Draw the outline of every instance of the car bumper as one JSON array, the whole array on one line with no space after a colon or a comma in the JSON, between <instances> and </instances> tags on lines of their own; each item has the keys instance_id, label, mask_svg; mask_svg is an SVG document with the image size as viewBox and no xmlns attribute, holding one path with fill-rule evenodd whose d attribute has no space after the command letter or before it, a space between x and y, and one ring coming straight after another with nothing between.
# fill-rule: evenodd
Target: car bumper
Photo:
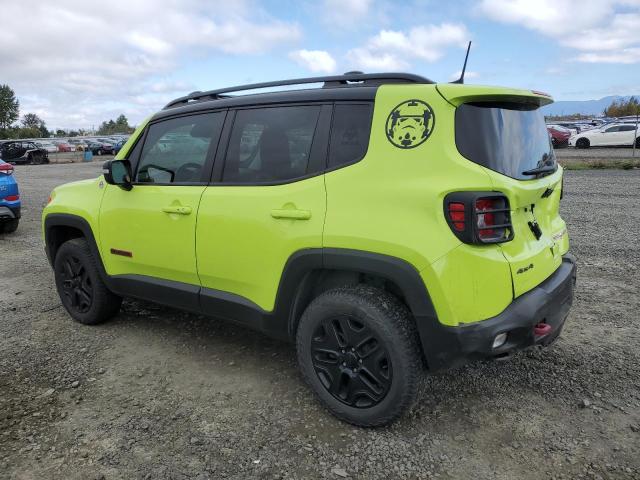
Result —
<instances>
[{"instance_id":1,"label":"car bumper","mask_svg":"<svg viewBox=\"0 0 640 480\"><path fill-rule=\"evenodd\" d=\"M456 327L437 326L421 333L426 360L430 370L439 370L460 365L474 360L505 357L514 352L536 345L547 346L557 339L561 331L572 304L576 279L576 268L575 257L567 253L563 258L561 266L547 279L532 290L515 299L502 313L490 319ZM506 333L506 342L496 348L492 348L497 335ZM542 328L534 329L538 324L544 324ZM545 334L540 334L541 329Z\"/></svg>"},{"instance_id":2,"label":"car bumper","mask_svg":"<svg viewBox=\"0 0 640 480\"><path fill-rule=\"evenodd\" d=\"M21 214L21 210L20 206L12 206L0 205L0 220L7 220L20 218Z\"/></svg>"}]
</instances>

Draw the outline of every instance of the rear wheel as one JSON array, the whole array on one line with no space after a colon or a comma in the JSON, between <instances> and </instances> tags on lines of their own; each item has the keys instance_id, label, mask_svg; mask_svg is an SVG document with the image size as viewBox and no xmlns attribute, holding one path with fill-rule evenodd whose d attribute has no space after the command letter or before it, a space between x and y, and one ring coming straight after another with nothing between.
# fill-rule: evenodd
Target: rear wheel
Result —
<instances>
[{"instance_id":1,"label":"rear wheel","mask_svg":"<svg viewBox=\"0 0 640 480\"><path fill-rule=\"evenodd\" d=\"M580 148L584 149L589 148L590 144L589 140L585 138L579 138L576 142L576 148Z\"/></svg>"},{"instance_id":2,"label":"rear wheel","mask_svg":"<svg viewBox=\"0 0 640 480\"><path fill-rule=\"evenodd\" d=\"M12 233L16 231L18 227L19 223L19 219L11 219L0 223L0 233Z\"/></svg>"},{"instance_id":3,"label":"rear wheel","mask_svg":"<svg viewBox=\"0 0 640 480\"><path fill-rule=\"evenodd\" d=\"M636 148L640 148L640 137L636 138L635 144Z\"/></svg>"},{"instance_id":4,"label":"rear wheel","mask_svg":"<svg viewBox=\"0 0 640 480\"><path fill-rule=\"evenodd\" d=\"M63 305L71 316L77 321L84 324L98 324L116 315L120 308L122 298L116 295L109 290L101 279L96 261L91 252L86 240L82 238L77 238L65 242L59 249L54 260L54 270L56 286Z\"/></svg>"},{"instance_id":5,"label":"rear wheel","mask_svg":"<svg viewBox=\"0 0 640 480\"><path fill-rule=\"evenodd\" d=\"M298 359L303 376L324 406L339 418L355 425L371 427L390 423L403 413L414 402L421 366L421 357L414 323L408 310L397 298L382 290L363 285L329 290L312 301L301 318L296 337Z\"/></svg>"}]
</instances>

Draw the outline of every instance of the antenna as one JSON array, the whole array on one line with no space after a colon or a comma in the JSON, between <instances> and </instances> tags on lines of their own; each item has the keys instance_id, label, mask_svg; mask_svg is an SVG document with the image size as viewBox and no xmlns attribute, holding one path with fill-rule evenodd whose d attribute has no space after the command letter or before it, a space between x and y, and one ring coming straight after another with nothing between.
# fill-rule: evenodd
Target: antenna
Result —
<instances>
[{"instance_id":1,"label":"antenna","mask_svg":"<svg viewBox=\"0 0 640 480\"><path fill-rule=\"evenodd\" d=\"M461 73L461 75L459 79L452 82L450 83L457 84L463 84L464 82L464 77L466 69L469 54L471 46L472 41L469 41L467 49L463 66Z\"/></svg>"}]
</instances>

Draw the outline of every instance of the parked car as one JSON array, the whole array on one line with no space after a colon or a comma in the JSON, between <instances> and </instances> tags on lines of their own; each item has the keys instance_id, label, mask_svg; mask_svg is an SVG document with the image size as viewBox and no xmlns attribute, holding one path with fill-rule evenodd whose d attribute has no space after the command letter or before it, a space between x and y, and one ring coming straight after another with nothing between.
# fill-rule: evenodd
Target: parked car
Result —
<instances>
[{"instance_id":1,"label":"parked car","mask_svg":"<svg viewBox=\"0 0 640 480\"><path fill-rule=\"evenodd\" d=\"M0 145L0 158L6 162L15 163L27 163L34 164L49 163L48 154L47 150L39 147L32 141L27 141L17 140L15 141L9 141L5 142Z\"/></svg>"},{"instance_id":2,"label":"parked car","mask_svg":"<svg viewBox=\"0 0 640 480\"><path fill-rule=\"evenodd\" d=\"M636 132L636 124L615 123L613 124L606 124L602 127L582 132L569 138L569 145L578 148L588 148L592 146L633 146L635 141L636 147L640 148L640 136Z\"/></svg>"},{"instance_id":3,"label":"parked car","mask_svg":"<svg viewBox=\"0 0 640 480\"><path fill-rule=\"evenodd\" d=\"M547 130L551 138L552 144L554 148L559 148L568 146L568 141L572 134L569 130L563 127L556 125L547 125Z\"/></svg>"},{"instance_id":4,"label":"parked car","mask_svg":"<svg viewBox=\"0 0 640 480\"><path fill-rule=\"evenodd\" d=\"M566 132L572 135L576 134L580 131L579 130L575 125L567 124L559 124L555 123L557 124L547 124L547 127L553 127L557 129L558 130ZM567 125L571 125L572 126L567 126Z\"/></svg>"},{"instance_id":5,"label":"parked car","mask_svg":"<svg viewBox=\"0 0 640 480\"><path fill-rule=\"evenodd\" d=\"M53 143L49 141L44 141L36 140L38 141L34 141L34 142L39 148L44 149L49 153L57 153L58 151L58 147Z\"/></svg>"},{"instance_id":6,"label":"parked car","mask_svg":"<svg viewBox=\"0 0 640 480\"><path fill-rule=\"evenodd\" d=\"M121 140L114 144L114 150L113 154L116 155L118 154L124 145L127 141L126 139L121 139Z\"/></svg>"},{"instance_id":7,"label":"parked car","mask_svg":"<svg viewBox=\"0 0 640 480\"><path fill-rule=\"evenodd\" d=\"M113 154L114 150L114 146L111 143L98 141L89 141L88 147L92 152L95 155Z\"/></svg>"},{"instance_id":8,"label":"parked car","mask_svg":"<svg viewBox=\"0 0 640 480\"><path fill-rule=\"evenodd\" d=\"M559 215L563 174L551 146L540 107L553 102L548 95L532 91L470 85L439 84L413 74L352 74L249 85L192 94L172 101L136 131L137 142L124 159L105 161L101 177L56 187L43 211L44 240L61 303L73 319L84 324L97 324L117 315L124 295L237 321L295 344L301 373L320 401L337 417L359 426L379 426L393 421L413 403L424 367L433 372L481 358L502 358L522 348L550 345L559 335L572 303L576 272L565 223ZM226 93L295 84L321 83L324 88L298 89L227 97Z\"/></svg>"},{"instance_id":9,"label":"parked car","mask_svg":"<svg viewBox=\"0 0 640 480\"><path fill-rule=\"evenodd\" d=\"M73 150L78 151L82 151L86 150L89 144L89 140L73 138L68 140L68 143L72 146Z\"/></svg>"},{"instance_id":10,"label":"parked car","mask_svg":"<svg viewBox=\"0 0 640 480\"><path fill-rule=\"evenodd\" d=\"M0 233L13 233L18 227L21 210L21 204L19 191L17 182L13 176L14 168L12 164L0 160Z\"/></svg>"},{"instance_id":11,"label":"parked car","mask_svg":"<svg viewBox=\"0 0 640 480\"><path fill-rule=\"evenodd\" d=\"M63 140L61 140L55 139L50 141L57 147L59 153L60 152L70 152L74 150L74 149L70 144Z\"/></svg>"}]
</instances>

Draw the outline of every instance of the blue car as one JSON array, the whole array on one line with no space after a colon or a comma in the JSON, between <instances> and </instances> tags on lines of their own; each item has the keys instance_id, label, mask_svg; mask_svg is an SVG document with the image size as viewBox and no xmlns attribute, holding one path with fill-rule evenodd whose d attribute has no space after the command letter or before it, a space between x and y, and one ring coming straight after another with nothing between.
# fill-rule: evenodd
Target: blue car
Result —
<instances>
[{"instance_id":1,"label":"blue car","mask_svg":"<svg viewBox=\"0 0 640 480\"><path fill-rule=\"evenodd\" d=\"M0 160L0 233L12 233L17 229L19 222L21 205L19 192L17 183L13 175L14 169L13 165Z\"/></svg>"}]
</instances>

